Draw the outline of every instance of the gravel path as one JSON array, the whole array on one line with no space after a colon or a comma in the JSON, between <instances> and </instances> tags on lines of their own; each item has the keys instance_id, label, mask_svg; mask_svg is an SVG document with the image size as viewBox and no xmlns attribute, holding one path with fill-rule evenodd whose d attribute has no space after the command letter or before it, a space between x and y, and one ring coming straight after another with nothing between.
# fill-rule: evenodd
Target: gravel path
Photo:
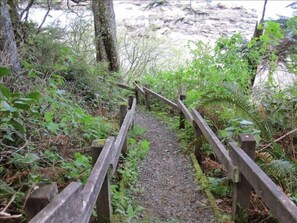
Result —
<instances>
[{"instance_id":1,"label":"gravel path","mask_svg":"<svg viewBox=\"0 0 297 223\"><path fill-rule=\"evenodd\" d=\"M137 111L135 119L135 124L145 128L147 130L144 137L150 141L150 150L145 160L140 165L140 171L139 182L142 192L136 196L141 206L145 207L145 215L141 217L143 222L168 222L175 223L179 222L196 223L215 223L212 211L206 198L198 187L194 179L194 170L191 164L191 160L182 153L179 147L176 135L169 130L166 125L146 112L142 111Z\"/></svg>"}]
</instances>

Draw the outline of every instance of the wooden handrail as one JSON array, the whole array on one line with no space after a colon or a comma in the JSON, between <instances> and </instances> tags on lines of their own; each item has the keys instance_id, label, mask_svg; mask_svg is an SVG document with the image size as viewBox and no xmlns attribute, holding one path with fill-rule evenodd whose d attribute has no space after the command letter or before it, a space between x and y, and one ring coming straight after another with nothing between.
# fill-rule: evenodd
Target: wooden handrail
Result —
<instances>
[{"instance_id":1,"label":"wooden handrail","mask_svg":"<svg viewBox=\"0 0 297 223\"><path fill-rule=\"evenodd\" d=\"M185 117L189 123L193 126L193 122L194 120L192 115L188 109L183 102L179 99L177 99L177 107L178 105L181 111L182 111L185 116Z\"/></svg>"},{"instance_id":2,"label":"wooden handrail","mask_svg":"<svg viewBox=\"0 0 297 223\"><path fill-rule=\"evenodd\" d=\"M82 191L82 205L80 217L75 220L75 222L80 223L85 223L89 222L89 220L92 214L93 209L102 186L104 179L107 174L108 170L110 166L110 162L112 157L112 151L114 147L114 137L109 137L111 138L108 138L99 157L96 162L91 172L87 182Z\"/></svg>"},{"instance_id":3,"label":"wooden handrail","mask_svg":"<svg viewBox=\"0 0 297 223\"><path fill-rule=\"evenodd\" d=\"M134 88L124 84L118 83L114 81L105 79L106 78L98 77L99 79L104 81L109 82L109 83L119 87L127 90L132 91L134 92L135 90Z\"/></svg>"},{"instance_id":4,"label":"wooden handrail","mask_svg":"<svg viewBox=\"0 0 297 223\"><path fill-rule=\"evenodd\" d=\"M128 133L128 131L132 123L133 116L136 108L136 101L134 98L133 102L132 107L128 112L124 120L118 135L115 142L115 147L112 155L111 164L113 168L113 173L115 173L122 148L126 139L126 137Z\"/></svg>"},{"instance_id":5,"label":"wooden handrail","mask_svg":"<svg viewBox=\"0 0 297 223\"><path fill-rule=\"evenodd\" d=\"M273 182L255 162L239 147L237 146L235 142L230 142L230 155L234 163L245 177L254 189L255 191L261 198L275 217L277 217L281 222L286 223L286 222L295 223L297 222L297 207L277 185Z\"/></svg>"},{"instance_id":6,"label":"wooden handrail","mask_svg":"<svg viewBox=\"0 0 297 223\"><path fill-rule=\"evenodd\" d=\"M177 111L180 111L180 109L177 104L173 102L159 94L145 87L143 88L145 92L147 92L155 97L164 103L168 105Z\"/></svg>"},{"instance_id":7,"label":"wooden handrail","mask_svg":"<svg viewBox=\"0 0 297 223\"><path fill-rule=\"evenodd\" d=\"M139 89L139 93L140 91L144 96L145 94L145 92L138 84L134 83L135 86L138 91Z\"/></svg>"}]
</instances>

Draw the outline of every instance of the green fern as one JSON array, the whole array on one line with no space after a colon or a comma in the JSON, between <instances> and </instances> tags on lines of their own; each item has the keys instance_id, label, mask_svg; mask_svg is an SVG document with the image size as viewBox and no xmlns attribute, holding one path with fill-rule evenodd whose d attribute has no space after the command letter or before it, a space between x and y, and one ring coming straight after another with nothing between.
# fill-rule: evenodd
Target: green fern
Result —
<instances>
[{"instance_id":1,"label":"green fern","mask_svg":"<svg viewBox=\"0 0 297 223\"><path fill-rule=\"evenodd\" d=\"M234 106L235 109L248 119L250 119L261 132L262 137L267 140L271 140L271 132L267 122L261 117L259 113L255 107L249 100L248 98L239 91L235 89L231 89L231 86L225 86L225 87L228 93L219 95L217 94L212 93L208 93L204 100L201 101L201 105L206 106L219 103L222 104L228 104Z\"/></svg>"},{"instance_id":2,"label":"green fern","mask_svg":"<svg viewBox=\"0 0 297 223\"><path fill-rule=\"evenodd\" d=\"M280 184L289 190L290 193L297 190L297 168L296 164L286 160L272 160L270 163L262 165L263 170L271 177L273 178Z\"/></svg>"}]
</instances>

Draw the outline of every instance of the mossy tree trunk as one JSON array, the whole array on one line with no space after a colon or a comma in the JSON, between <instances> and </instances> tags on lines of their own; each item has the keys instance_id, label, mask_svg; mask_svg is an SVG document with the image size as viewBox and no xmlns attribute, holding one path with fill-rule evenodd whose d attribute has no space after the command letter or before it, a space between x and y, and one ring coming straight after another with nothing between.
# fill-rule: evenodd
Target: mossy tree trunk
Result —
<instances>
[{"instance_id":1,"label":"mossy tree trunk","mask_svg":"<svg viewBox=\"0 0 297 223\"><path fill-rule=\"evenodd\" d=\"M119 70L119 61L117 47L116 34L115 13L114 15L113 0L92 0L92 6L94 18L95 37L96 51L96 58L97 62L103 62L107 63L110 71L115 72Z\"/></svg>"},{"instance_id":2,"label":"mossy tree trunk","mask_svg":"<svg viewBox=\"0 0 297 223\"><path fill-rule=\"evenodd\" d=\"M0 0L0 65L2 65L7 66L11 68L13 72L19 72L21 69L19 57L15 40L15 36L14 33L11 19L9 11L9 7L7 3L7 0Z\"/></svg>"}]
</instances>

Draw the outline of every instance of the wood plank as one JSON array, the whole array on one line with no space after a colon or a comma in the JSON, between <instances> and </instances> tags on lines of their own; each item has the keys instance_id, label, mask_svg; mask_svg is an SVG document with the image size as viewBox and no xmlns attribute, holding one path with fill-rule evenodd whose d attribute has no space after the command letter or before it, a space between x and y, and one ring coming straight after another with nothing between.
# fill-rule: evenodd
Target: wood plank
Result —
<instances>
[{"instance_id":1,"label":"wood plank","mask_svg":"<svg viewBox=\"0 0 297 223\"><path fill-rule=\"evenodd\" d=\"M229 177L233 182L238 182L239 180L239 173L237 169L233 164L228 152L225 147L220 141L215 134L207 124L205 121L196 109L192 109L192 115L194 120L202 132L204 136L208 142L212 147L214 152L220 161L226 169Z\"/></svg>"},{"instance_id":2,"label":"wood plank","mask_svg":"<svg viewBox=\"0 0 297 223\"><path fill-rule=\"evenodd\" d=\"M126 116L128 111L128 107L126 103L125 102L123 103L124 102L120 103L119 121L119 125L120 129ZM125 156L126 154L127 156L128 151L127 136L126 139L125 139L121 150Z\"/></svg>"},{"instance_id":3,"label":"wood plank","mask_svg":"<svg viewBox=\"0 0 297 223\"><path fill-rule=\"evenodd\" d=\"M80 223L85 223L89 222L89 220L92 214L93 209L96 203L96 201L101 189L109 168L110 167L110 163L112 156L112 150L114 146L114 137L109 137L106 142L106 143L101 152L99 157L96 162L91 172L87 182L82 192L83 199L81 213L82 213L80 217L75 220L75 222Z\"/></svg>"},{"instance_id":4,"label":"wood plank","mask_svg":"<svg viewBox=\"0 0 297 223\"><path fill-rule=\"evenodd\" d=\"M128 131L132 121L131 122L131 117L132 113L131 110L129 110L124 120L118 135L116 139L112 157L111 162L111 164L113 168L113 174L115 173L117 166L118 162L121 152L123 146L128 133Z\"/></svg>"},{"instance_id":5,"label":"wood plank","mask_svg":"<svg viewBox=\"0 0 297 223\"><path fill-rule=\"evenodd\" d=\"M135 89L127 85L119 83L116 83L114 84L121 88L131 91L135 92Z\"/></svg>"},{"instance_id":6,"label":"wood plank","mask_svg":"<svg viewBox=\"0 0 297 223\"><path fill-rule=\"evenodd\" d=\"M134 83L135 87L139 90L138 91L144 95L145 95L145 92L138 84Z\"/></svg>"},{"instance_id":7,"label":"wood plank","mask_svg":"<svg viewBox=\"0 0 297 223\"><path fill-rule=\"evenodd\" d=\"M96 205L96 209L97 219L102 222L110 223L110 221L112 213L111 202L111 198L109 188L109 176L107 173L101 187L101 189L97 198ZM94 140L92 143L91 149L92 161L92 166L94 167L103 149L106 142L106 140Z\"/></svg>"},{"instance_id":8,"label":"wood plank","mask_svg":"<svg viewBox=\"0 0 297 223\"><path fill-rule=\"evenodd\" d=\"M155 97L164 103L168 105L177 111L180 111L180 109L177 104L164 97L163 96L158 94L151 90L145 87L143 88L145 92L147 92Z\"/></svg>"},{"instance_id":9,"label":"wood plank","mask_svg":"<svg viewBox=\"0 0 297 223\"><path fill-rule=\"evenodd\" d=\"M113 85L117 86L121 88L135 92L135 89L134 88L124 84L118 83L114 81L105 79L101 77L98 77L100 80L108 82Z\"/></svg>"},{"instance_id":10,"label":"wood plank","mask_svg":"<svg viewBox=\"0 0 297 223\"><path fill-rule=\"evenodd\" d=\"M240 148L237 146L235 142L230 142L230 155L231 155L235 165L237 165L240 171L245 177L253 187L255 191L262 199L274 216L284 223L297 223L297 207L276 184L272 181L256 163Z\"/></svg>"},{"instance_id":11,"label":"wood plank","mask_svg":"<svg viewBox=\"0 0 297 223\"><path fill-rule=\"evenodd\" d=\"M130 111L131 115L131 118L130 127L133 126L134 120L134 116L136 109L136 105L137 103L136 98L134 98L132 104Z\"/></svg>"},{"instance_id":12,"label":"wood plank","mask_svg":"<svg viewBox=\"0 0 297 223\"><path fill-rule=\"evenodd\" d=\"M53 201L49 204L34 217L29 223L58 223L56 222L70 223L75 222L75 218L76 219L82 204L82 199L81 192L83 187L82 187L81 183L76 182L72 182L59 194L55 197Z\"/></svg>"},{"instance_id":13,"label":"wood plank","mask_svg":"<svg viewBox=\"0 0 297 223\"><path fill-rule=\"evenodd\" d=\"M185 116L188 122L193 126L193 122L194 120L192 115L189 110L185 105L180 99L177 99L177 105L183 113Z\"/></svg>"}]
</instances>

